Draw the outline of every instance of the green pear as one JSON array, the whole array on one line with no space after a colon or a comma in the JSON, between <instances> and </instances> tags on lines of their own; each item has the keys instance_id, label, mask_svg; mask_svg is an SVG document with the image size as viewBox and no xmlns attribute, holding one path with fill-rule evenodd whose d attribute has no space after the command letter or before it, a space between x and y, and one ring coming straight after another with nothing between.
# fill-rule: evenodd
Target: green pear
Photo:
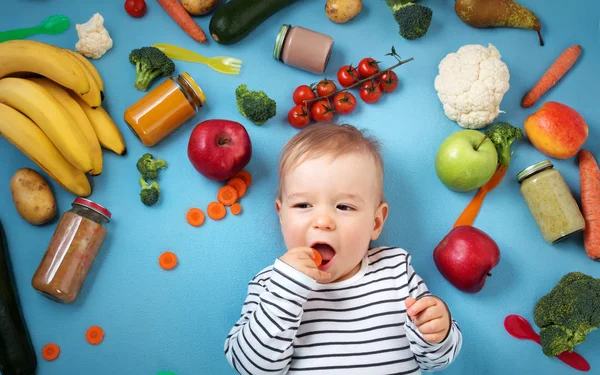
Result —
<instances>
[{"instance_id":1,"label":"green pear","mask_svg":"<svg viewBox=\"0 0 600 375\"><path fill-rule=\"evenodd\" d=\"M540 32L541 28L540 21L534 13L527 8L513 0L456 0L455 5L455 12L461 20L472 27L481 28L503 27L516 28L535 30L539 37L540 45L545 45Z\"/></svg>"}]
</instances>

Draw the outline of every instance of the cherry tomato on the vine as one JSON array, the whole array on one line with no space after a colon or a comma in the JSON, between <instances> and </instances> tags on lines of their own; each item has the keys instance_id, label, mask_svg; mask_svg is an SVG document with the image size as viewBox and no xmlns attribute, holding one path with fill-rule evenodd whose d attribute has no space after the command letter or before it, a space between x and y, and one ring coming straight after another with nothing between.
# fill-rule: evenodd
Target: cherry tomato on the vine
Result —
<instances>
[{"instance_id":1,"label":"cherry tomato on the vine","mask_svg":"<svg viewBox=\"0 0 600 375\"><path fill-rule=\"evenodd\" d=\"M371 58L364 58L359 62L358 69L359 73L362 78L367 78L372 76L379 72L379 68L378 63L377 61Z\"/></svg>"},{"instance_id":2,"label":"cherry tomato on the vine","mask_svg":"<svg viewBox=\"0 0 600 375\"><path fill-rule=\"evenodd\" d=\"M359 72L356 68L351 65L346 65L341 67L338 71L337 76L338 82L344 87L352 86L351 85L357 83L360 78Z\"/></svg>"},{"instance_id":3,"label":"cherry tomato on the vine","mask_svg":"<svg viewBox=\"0 0 600 375\"><path fill-rule=\"evenodd\" d=\"M310 123L310 114L309 114L306 106L302 105L296 105L289 111L288 116L288 121L293 127L298 128L303 128Z\"/></svg>"},{"instance_id":4,"label":"cherry tomato on the vine","mask_svg":"<svg viewBox=\"0 0 600 375\"><path fill-rule=\"evenodd\" d=\"M314 103L310 110L312 119L317 122L321 122L330 121L332 118L334 113L332 108L328 100L323 99Z\"/></svg>"},{"instance_id":5,"label":"cherry tomato on the vine","mask_svg":"<svg viewBox=\"0 0 600 375\"><path fill-rule=\"evenodd\" d=\"M316 89L318 96L328 96L332 94L336 91L336 86L334 82L325 78L319 82L316 87Z\"/></svg>"},{"instance_id":6,"label":"cherry tomato on the vine","mask_svg":"<svg viewBox=\"0 0 600 375\"><path fill-rule=\"evenodd\" d=\"M377 82L371 80L365 82L361 84L360 89L360 95L361 99L367 103L373 103L377 102L380 98L382 94L381 88Z\"/></svg>"},{"instance_id":7,"label":"cherry tomato on the vine","mask_svg":"<svg viewBox=\"0 0 600 375\"><path fill-rule=\"evenodd\" d=\"M124 6L125 9L128 14L133 17L138 18L143 16L146 12L146 4L144 0L126 0Z\"/></svg>"},{"instance_id":8,"label":"cherry tomato on the vine","mask_svg":"<svg viewBox=\"0 0 600 375\"><path fill-rule=\"evenodd\" d=\"M334 100L334 107L337 112L341 114L349 114L355 109L356 105L356 98L350 92L344 91L346 92L341 92L335 95Z\"/></svg>"},{"instance_id":9,"label":"cherry tomato on the vine","mask_svg":"<svg viewBox=\"0 0 600 375\"><path fill-rule=\"evenodd\" d=\"M398 85L399 81L397 76L395 72L391 71L388 71L379 76L379 85L382 91L385 92L391 92L395 90Z\"/></svg>"},{"instance_id":10,"label":"cherry tomato on the vine","mask_svg":"<svg viewBox=\"0 0 600 375\"><path fill-rule=\"evenodd\" d=\"M316 95L312 89L307 85L301 85L296 88L293 93L293 101L296 105L300 105L305 104L304 101L306 100L310 100L316 98Z\"/></svg>"}]
</instances>

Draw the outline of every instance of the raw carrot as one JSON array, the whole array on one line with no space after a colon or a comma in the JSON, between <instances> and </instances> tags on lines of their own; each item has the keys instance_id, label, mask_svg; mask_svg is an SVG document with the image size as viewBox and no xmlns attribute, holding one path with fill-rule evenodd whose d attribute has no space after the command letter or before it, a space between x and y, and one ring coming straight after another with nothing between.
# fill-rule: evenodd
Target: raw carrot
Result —
<instances>
[{"instance_id":1,"label":"raw carrot","mask_svg":"<svg viewBox=\"0 0 600 375\"><path fill-rule=\"evenodd\" d=\"M245 195L247 188L247 186L244 180L239 177L234 177L228 181L226 185L232 186L237 192L238 198L238 199Z\"/></svg>"},{"instance_id":2,"label":"raw carrot","mask_svg":"<svg viewBox=\"0 0 600 375\"><path fill-rule=\"evenodd\" d=\"M575 63L580 55L582 48L580 45L573 45L564 50L561 54L533 87L523 98L521 103L522 107L527 108L535 104L535 102L558 82L570 69Z\"/></svg>"},{"instance_id":3,"label":"raw carrot","mask_svg":"<svg viewBox=\"0 0 600 375\"><path fill-rule=\"evenodd\" d=\"M224 205L222 203L218 202L212 202L208 204L207 209L207 214L211 219L216 220L220 220L224 218L226 214L226 209Z\"/></svg>"},{"instance_id":4,"label":"raw carrot","mask_svg":"<svg viewBox=\"0 0 600 375\"><path fill-rule=\"evenodd\" d=\"M250 186L252 183L252 175L248 172L245 170L240 170L233 176L239 178L240 178L245 182L246 186L246 187L250 187Z\"/></svg>"},{"instance_id":5,"label":"raw carrot","mask_svg":"<svg viewBox=\"0 0 600 375\"><path fill-rule=\"evenodd\" d=\"M98 326L91 326L86 332L86 338L87 342L93 345L97 345L101 342L102 342L104 336L104 332L102 328Z\"/></svg>"},{"instance_id":6,"label":"raw carrot","mask_svg":"<svg viewBox=\"0 0 600 375\"><path fill-rule=\"evenodd\" d=\"M233 215L237 215L241 213L242 209L241 205L238 203L234 203L234 204L230 206L230 210Z\"/></svg>"},{"instance_id":7,"label":"raw carrot","mask_svg":"<svg viewBox=\"0 0 600 375\"><path fill-rule=\"evenodd\" d=\"M227 185L220 187L217 193L217 200L221 203L226 206L230 206L235 203L238 197L238 194L235 188L231 186Z\"/></svg>"},{"instance_id":8,"label":"raw carrot","mask_svg":"<svg viewBox=\"0 0 600 375\"><path fill-rule=\"evenodd\" d=\"M205 220L205 216L203 212L203 211L198 208L192 208L190 209L189 209L186 215L186 219L189 224L195 227L201 226L203 224Z\"/></svg>"},{"instance_id":9,"label":"raw carrot","mask_svg":"<svg viewBox=\"0 0 600 375\"><path fill-rule=\"evenodd\" d=\"M159 257L159 266L165 270L170 270L174 268L178 263L178 261L177 257L173 252L167 251L168 252L163 252Z\"/></svg>"},{"instance_id":10,"label":"raw carrot","mask_svg":"<svg viewBox=\"0 0 600 375\"><path fill-rule=\"evenodd\" d=\"M588 150L581 150L578 156L580 175L580 191L582 211L585 220L584 239L584 247L586 252L589 257L595 260L600 260L600 170L594 157Z\"/></svg>"},{"instance_id":11,"label":"raw carrot","mask_svg":"<svg viewBox=\"0 0 600 375\"><path fill-rule=\"evenodd\" d=\"M175 0L157 0L162 7L179 26L191 37L198 42L202 43L206 43L206 35L197 23L192 18L179 1Z\"/></svg>"},{"instance_id":12,"label":"raw carrot","mask_svg":"<svg viewBox=\"0 0 600 375\"><path fill-rule=\"evenodd\" d=\"M42 350L42 358L48 361L52 361L56 359L59 355L60 353L60 349L58 345L54 343L49 343L44 346Z\"/></svg>"},{"instance_id":13,"label":"raw carrot","mask_svg":"<svg viewBox=\"0 0 600 375\"><path fill-rule=\"evenodd\" d=\"M472 225L476 218L481 207L484 197L498 185L506 174L508 167L507 167L499 163L497 169L488 182L481 186L476 194L455 222L454 227L465 225Z\"/></svg>"},{"instance_id":14,"label":"raw carrot","mask_svg":"<svg viewBox=\"0 0 600 375\"><path fill-rule=\"evenodd\" d=\"M321 265L322 261L322 257L320 253L317 250L313 249L312 249L314 254L314 258L313 260L317 267Z\"/></svg>"}]
</instances>

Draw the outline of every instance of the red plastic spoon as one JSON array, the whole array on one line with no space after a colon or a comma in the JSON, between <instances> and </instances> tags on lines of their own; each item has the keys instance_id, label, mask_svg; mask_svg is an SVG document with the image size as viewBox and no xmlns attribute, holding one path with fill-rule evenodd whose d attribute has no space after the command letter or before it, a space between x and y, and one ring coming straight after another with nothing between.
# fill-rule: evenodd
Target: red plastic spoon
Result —
<instances>
[{"instance_id":1,"label":"red plastic spoon","mask_svg":"<svg viewBox=\"0 0 600 375\"><path fill-rule=\"evenodd\" d=\"M528 321L524 318L518 315L513 314L507 316L504 321L504 325L507 332L514 337L521 339L526 339L534 341L540 344L540 337L533 329ZM590 365L582 356L574 352L569 352L567 351L555 356L560 360L577 370L586 372L590 370Z\"/></svg>"}]
</instances>

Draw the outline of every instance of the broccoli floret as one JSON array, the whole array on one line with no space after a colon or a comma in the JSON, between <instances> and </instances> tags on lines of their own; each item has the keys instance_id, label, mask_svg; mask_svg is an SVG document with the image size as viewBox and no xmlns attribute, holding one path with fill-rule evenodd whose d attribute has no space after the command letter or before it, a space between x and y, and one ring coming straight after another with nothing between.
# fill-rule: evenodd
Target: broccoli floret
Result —
<instances>
[{"instance_id":1,"label":"broccoli floret","mask_svg":"<svg viewBox=\"0 0 600 375\"><path fill-rule=\"evenodd\" d=\"M262 125L276 114L276 103L273 99L269 98L264 91L256 91L248 90L246 84L241 84L235 89L236 101L239 112L245 117L257 125Z\"/></svg>"},{"instance_id":2,"label":"broccoli floret","mask_svg":"<svg viewBox=\"0 0 600 375\"><path fill-rule=\"evenodd\" d=\"M509 167L512 154L511 149L511 144L516 140L523 138L523 132L519 129L506 122L500 122L492 124L485 132L485 135L494 143L498 156L498 162L504 166Z\"/></svg>"},{"instance_id":3,"label":"broccoli floret","mask_svg":"<svg viewBox=\"0 0 600 375\"><path fill-rule=\"evenodd\" d=\"M152 184L148 184L144 178L141 176L139 181L142 188L140 195L141 200L143 204L147 206L151 206L155 204L158 200L160 195L160 190L157 182L153 180Z\"/></svg>"},{"instance_id":4,"label":"broccoli floret","mask_svg":"<svg viewBox=\"0 0 600 375\"><path fill-rule=\"evenodd\" d=\"M411 2L398 1L392 8L393 14L396 21L400 25L399 32L402 37L409 40L413 40L424 36L427 32L432 19L432 10L425 6Z\"/></svg>"},{"instance_id":5,"label":"broccoli floret","mask_svg":"<svg viewBox=\"0 0 600 375\"><path fill-rule=\"evenodd\" d=\"M550 357L566 351L572 352L575 346L585 341L587 334L600 326L600 278L595 278L579 272L572 272L565 275L549 293L541 298L537 303L534 310L534 321L541 329L540 338L544 354Z\"/></svg>"},{"instance_id":6,"label":"broccoli floret","mask_svg":"<svg viewBox=\"0 0 600 375\"><path fill-rule=\"evenodd\" d=\"M167 162L162 159L154 159L152 154L147 153L141 156L137 162L137 170L141 173L143 178L153 180L158 178L158 170L167 167Z\"/></svg>"},{"instance_id":7,"label":"broccoli floret","mask_svg":"<svg viewBox=\"0 0 600 375\"><path fill-rule=\"evenodd\" d=\"M129 55L129 61L136 66L136 78L134 84L135 88L142 91L146 91L148 87L154 79L160 76L169 76L173 74L175 70L175 65L169 57L156 47L143 47L141 48L132 50Z\"/></svg>"}]
</instances>

